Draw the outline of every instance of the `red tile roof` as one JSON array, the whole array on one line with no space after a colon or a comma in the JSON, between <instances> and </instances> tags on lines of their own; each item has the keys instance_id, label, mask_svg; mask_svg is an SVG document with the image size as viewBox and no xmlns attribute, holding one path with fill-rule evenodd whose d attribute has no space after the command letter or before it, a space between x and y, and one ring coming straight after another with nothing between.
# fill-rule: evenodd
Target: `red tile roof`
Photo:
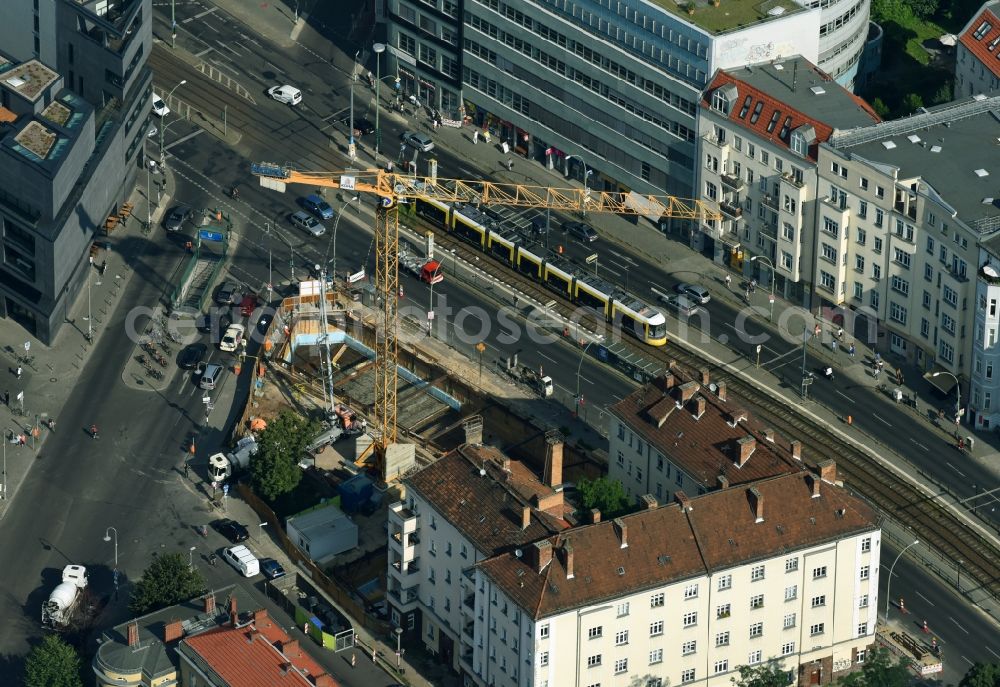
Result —
<instances>
[{"instance_id":1,"label":"red tile roof","mask_svg":"<svg viewBox=\"0 0 1000 687\"><path fill-rule=\"evenodd\" d=\"M679 408L680 387L685 380L679 368L675 367L671 377L661 377L638 389L609 408L610 412L666 457L672 463L706 489L715 488L720 475L725 476L732 486L779 474L796 472L803 467L802 462L793 458L791 441L772 432L769 440L765 434L766 425L745 411L741 411L739 399L730 393L724 402L707 388L700 388L693 396L705 399L705 411L699 418L695 417L693 399ZM737 442L747 436L754 436L756 447L742 466L738 466L740 447ZM737 414L746 418L739 422L732 422Z\"/></svg>"},{"instance_id":2,"label":"red tile roof","mask_svg":"<svg viewBox=\"0 0 1000 687\"><path fill-rule=\"evenodd\" d=\"M614 520L571 529L545 540L551 545L552 559L539 573L533 547L522 550L520 557L508 552L480 562L477 566L523 609L537 619L588 606L684 580L876 530L877 516L867 504L832 483L815 481L814 474L805 471L758 481L753 486L762 501L762 521L757 519L749 489L732 487L691 499L686 511L677 503L645 510L618 519L625 527L627 547L622 548L620 529ZM573 577L567 577L567 551L573 551ZM815 483L819 496L813 497Z\"/></svg>"},{"instance_id":3,"label":"red tile roof","mask_svg":"<svg viewBox=\"0 0 1000 687\"><path fill-rule=\"evenodd\" d=\"M994 76L1000 77L1000 39L1000 18L990 9L984 6L983 10L966 27L960 37L960 41L976 59L983 63ZM990 28L980 38L976 38L977 32L984 23L990 24Z\"/></svg>"},{"instance_id":4,"label":"red tile roof","mask_svg":"<svg viewBox=\"0 0 1000 687\"><path fill-rule=\"evenodd\" d=\"M326 671L262 611L255 611L253 623L240 627L227 626L183 639L182 643L199 655L211 669L230 687L258 687L263 684L272 687L311 687L317 677L324 675Z\"/></svg>"},{"instance_id":5,"label":"red tile roof","mask_svg":"<svg viewBox=\"0 0 1000 687\"><path fill-rule=\"evenodd\" d=\"M728 84L736 85L738 90L737 102L731 103L728 119L740 127L752 131L757 137L789 149L791 132L803 125L811 125L815 131L816 139L809 147L808 158L816 162L819 144L828 140L834 130L833 126L792 107L778 98L723 70L719 70L708 88L703 92L701 106L710 109L713 91ZM813 79L824 82L824 88L841 90L863 113L871 118L871 123L877 123L881 120L871 107L861 98L845 90L823 71L805 60L801 60ZM748 96L751 104L743 117L739 117ZM784 136L780 135L787 117L791 117ZM770 123L776 112L778 116L776 123ZM766 65L754 69L768 69Z\"/></svg>"}]
</instances>

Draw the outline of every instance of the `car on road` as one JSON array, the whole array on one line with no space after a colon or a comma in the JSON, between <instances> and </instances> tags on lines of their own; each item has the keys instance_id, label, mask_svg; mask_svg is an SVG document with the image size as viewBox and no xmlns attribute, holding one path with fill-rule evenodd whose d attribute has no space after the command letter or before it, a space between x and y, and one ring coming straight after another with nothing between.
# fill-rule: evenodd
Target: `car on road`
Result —
<instances>
[{"instance_id":1,"label":"car on road","mask_svg":"<svg viewBox=\"0 0 1000 687\"><path fill-rule=\"evenodd\" d=\"M676 285L675 290L678 294L686 296L693 301L703 305L709 303L711 299L709 291L704 287L699 285L682 282Z\"/></svg>"},{"instance_id":2,"label":"car on road","mask_svg":"<svg viewBox=\"0 0 1000 687\"><path fill-rule=\"evenodd\" d=\"M240 313L245 317L251 317L254 311L257 307L259 303L259 299L257 295L252 293L247 293L243 298L240 304Z\"/></svg>"},{"instance_id":3,"label":"car on road","mask_svg":"<svg viewBox=\"0 0 1000 687\"><path fill-rule=\"evenodd\" d=\"M286 572L281 564L277 561L271 558L265 558L260 560L260 569L261 571L267 579L272 580L282 577L286 574Z\"/></svg>"},{"instance_id":4,"label":"car on road","mask_svg":"<svg viewBox=\"0 0 1000 687\"><path fill-rule=\"evenodd\" d=\"M240 345L243 339L245 328L242 324L233 324L228 327L219 344L220 351L229 352L235 352Z\"/></svg>"},{"instance_id":5,"label":"car on road","mask_svg":"<svg viewBox=\"0 0 1000 687\"><path fill-rule=\"evenodd\" d=\"M302 100L302 92L297 88L288 84L269 88L267 92L270 97L279 102L293 106L299 104Z\"/></svg>"},{"instance_id":6,"label":"car on road","mask_svg":"<svg viewBox=\"0 0 1000 687\"><path fill-rule=\"evenodd\" d=\"M219 289L216 295L216 302L221 305L233 305L242 301L242 297L238 284L232 281L227 281Z\"/></svg>"},{"instance_id":7,"label":"car on road","mask_svg":"<svg viewBox=\"0 0 1000 687\"><path fill-rule=\"evenodd\" d=\"M217 339L220 333L225 331L233 321L233 317L229 308L219 308L213 307L206 313L199 315L195 322L196 327L199 331L213 333L214 337L213 340Z\"/></svg>"},{"instance_id":8,"label":"car on road","mask_svg":"<svg viewBox=\"0 0 1000 687\"><path fill-rule=\"evenodd\" d=\"M322 220L332 219L334 216L334 210L324 199L317 194L310 194L301 200L301 205L307 210L315 215Z\"/></svg>"},{"instance_id":9,"label":"car on road","mask_svg":"<svg viewBox=\"0 0 1000 687\"><path fill-rule=\"evenodd\" d=\"M699 305L688 297L684 295L673 295L665 297L661 296L660 299L676 316L689 317L697 313L700 309Z\"/></svg>"},{"instance_id":10,"label":"car on road","mask_svg":"<svg viewBox=\"0 0 1000 687\"><path fill-rule=\"evenodd\" d=\"M374 133L375 129L374 125L368 120L364 118L354 120L354 136L368 135ZM349 117L344 123L350 124Z\"/></svg>"},{"instance_id":11,"label":"car on road","mask_svg":"<svg viewBox=\"0 0 1000 687\"><path fill-rule=\"evenodd\" d=\"M201 343L194 343L187 346L180 351L177 357L177 364L182 369L195 369L204 359L208 349L206 345Z\"/></svg>"},{"instance_id":12,"label":"car on road","mask_svg":"<svg viewBox=\"0 0 1000 687\"><path fill-rule=\"evenodd\" d=\"M305 211L298 211L290 216L290 220L293 225L317 237L324 235L326 231L326 227Z\"/></svg>"},{"instance_id":13,"label":"car on road","mask_svg":"<svg viewBox=\"0 0 1000 687\"><path fill-rule=\"evenodd\" d=\"M249 532L246 526L232 519L225 518L217 520L212 523L213 528L233 543L237 543L245 541L249 538Z\"/></svg>"},{"instance_id":14,"label":"car on road","mask_svg":"<svg viewBox=\"0 0 1000 687\"><path fill-rule=\"evenodd\" d=\"M581 222L573 221L567 221L562 224L562 230L583 242L588 243L598 240L598 233L589 225Z\"/></svg>"},{"instance_id":15,"label":"car on road","mask_svg":"<svg viewBox=\"0 0 1000 687\"><path fill-rule=\"evenodd\" d=\"M167 115L171 111L164 101L159 96L154 93L152 99L151 109L153 114L161 118Z\"/></svg>"},{"instance_id":16,"label":"car on road","mask_svg":"<svg viewBox=\"0 0 1000 687\"><path fill-rule=\"evenodd\" d=\"M189 207L182 205L178 205L170 210L164 222L164 226L167 231L175 232L180 230L185 222L191 217L192 211Z\"/></svg>"},{"instance_id":17,"label":"car on road","mask_svg":"<svg viewBox=\"0 0 1000 687\"><path fill-rule=\"evenodd\" d=\"M418 132L407 131L402 134L402 139L405 144L414 148L422 152L428 152L436 147L434 143L426 134Z\"/></svg>"}]
</instances>

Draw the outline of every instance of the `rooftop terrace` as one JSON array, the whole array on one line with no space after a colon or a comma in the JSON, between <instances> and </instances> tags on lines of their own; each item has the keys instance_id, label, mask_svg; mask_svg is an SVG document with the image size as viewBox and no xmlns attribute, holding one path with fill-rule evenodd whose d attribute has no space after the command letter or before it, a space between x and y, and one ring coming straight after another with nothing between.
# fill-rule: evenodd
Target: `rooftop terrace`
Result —
<instances>
[{"instance_id":1,"label":"rooftop terrace","mask_svg":"<svg viewBox=\"0 0 1000 687\"><path fill-rule=\"evenodd\" d=\"M718 4L710 0L649 0L654 4L712 34L721 34L743 27L779 18L806 9L791 0L719 0Z\"/></svg>"}]
</instances>

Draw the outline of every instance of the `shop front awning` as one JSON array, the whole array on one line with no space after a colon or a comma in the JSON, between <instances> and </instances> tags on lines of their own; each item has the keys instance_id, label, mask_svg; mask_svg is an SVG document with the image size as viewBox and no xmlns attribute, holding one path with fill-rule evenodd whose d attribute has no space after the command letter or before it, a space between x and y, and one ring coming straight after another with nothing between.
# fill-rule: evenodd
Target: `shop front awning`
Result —
<instances>
[{"instance_id":1,"label":"shop front awning","mask_svg":"<svg viewBox=\"0 0 1000 687\"><path fill-rule=\"evenodd\" d=\"M924 374L924 378L935 388L945 395L952 393L956 384L956 377L951 373L936 367L936 368L929 371Z\"/></svg>"}]
</instances>

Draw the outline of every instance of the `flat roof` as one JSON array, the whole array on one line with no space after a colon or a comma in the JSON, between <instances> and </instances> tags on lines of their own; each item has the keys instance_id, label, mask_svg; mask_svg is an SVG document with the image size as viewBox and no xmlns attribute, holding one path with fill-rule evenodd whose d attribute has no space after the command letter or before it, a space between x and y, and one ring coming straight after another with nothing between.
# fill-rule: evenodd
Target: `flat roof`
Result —
<instances>
[{"instance_id":1,"label":"flat roof","mask_svg":"<svg viewBox=\"0 0 1000 687\"><path fill-rule=\"evenodd\" d=\"M736 29L784 17L808 9L791 0L766 0L762 1L744 0L722 0L717 7L709 0L646 0L652 4L712 34L721 34ZM689 7L693 7L693 12L689 11Z\"/></svg>"},{"instance_id":2,"label":"flat roof","mask_svg":"<svg viewBox=\"0 0 1000 687\"><path fill-rule=\"evenodd\" d=\"M0 75L0 81L7 88L19 94L23 97L33 102L38 99L47 87L60 77L58 73L47 67L37 60L33 59L2 71Z\"/></svg>"}]
</instances>

